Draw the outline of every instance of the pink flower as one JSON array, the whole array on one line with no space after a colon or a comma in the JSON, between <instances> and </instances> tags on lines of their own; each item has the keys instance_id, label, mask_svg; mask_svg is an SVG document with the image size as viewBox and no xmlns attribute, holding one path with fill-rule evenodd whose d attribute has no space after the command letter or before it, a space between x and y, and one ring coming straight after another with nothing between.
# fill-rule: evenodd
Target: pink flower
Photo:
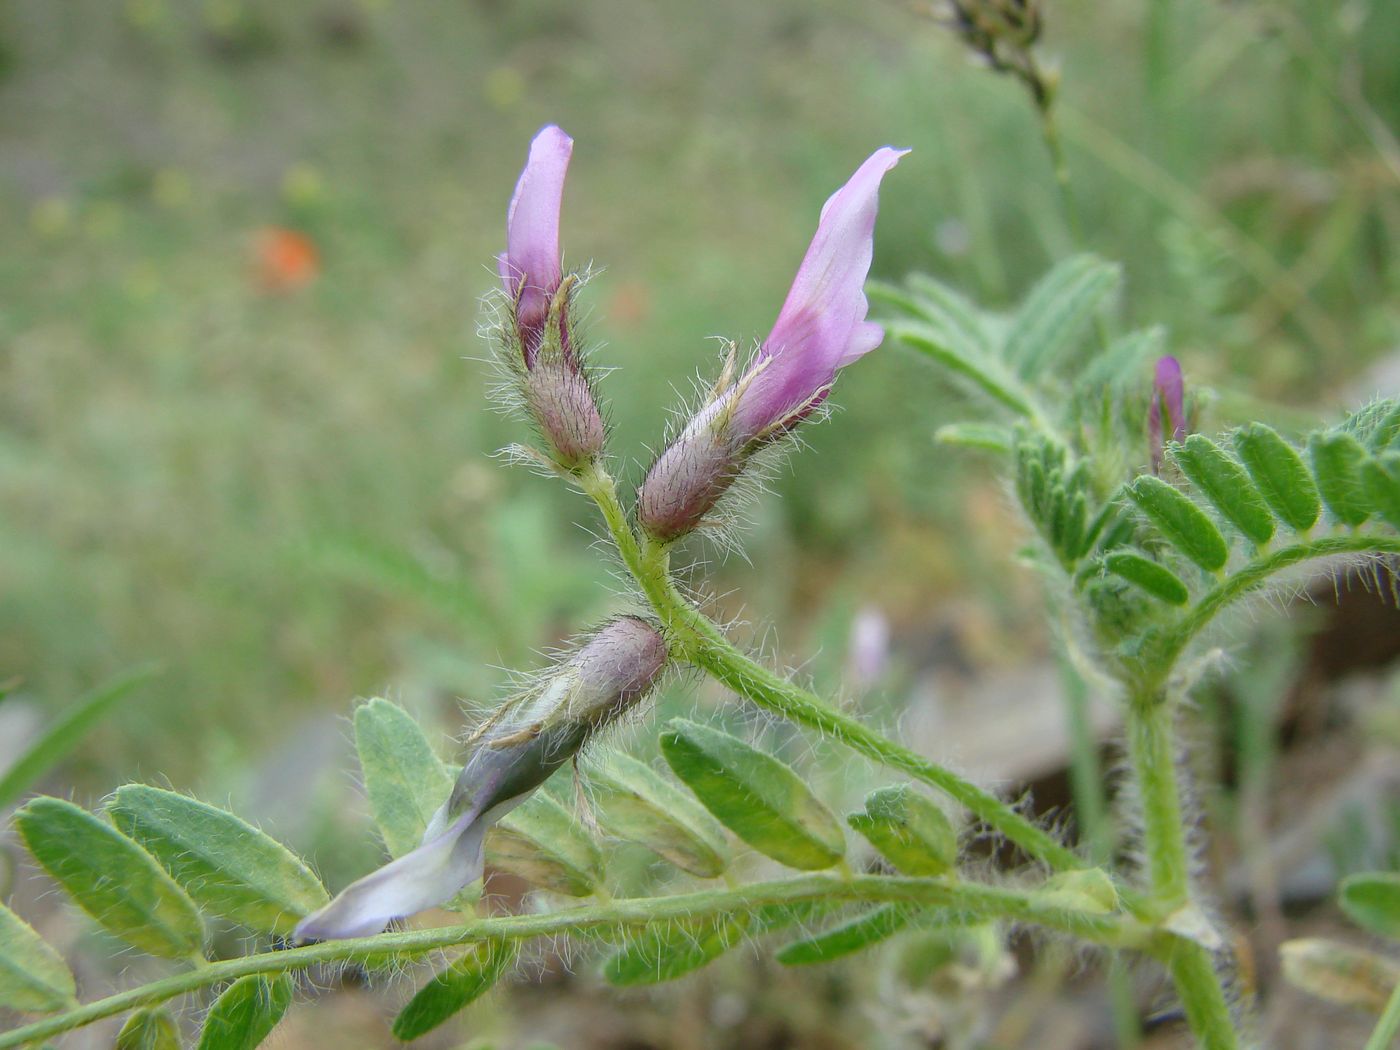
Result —
<instances>
[{"instance_id":1,"label":"pink flower","mask_svg":"<svg viewBox=\"0 0 1400 1050\"><path fill-rule=\"evenodd\" d=\"M597 457L606 443L606 429L580 355L576 351L568 309L576 280L562 273L559 244L559 227L563 188L574 142L559 127L550 124L536 135L509 206L507 218L507 250L498 257L498 270L510 304L500 349L506 366L517 382L521 403L540 433L556 466L575 472Z\"/></svg>"},{"instance_id":2,"label":"pink flower","mask_svg":"<svg viewBox=\"0 0 1400 1050\"><path fill-rule=\"evenodd\" d=\"M731 385L716 392L652 466L639 493L637 516L650 535L666 542L692 531L741 475L750 456L762 446L788 432L822 404L839 370L877 347L884 337L882 327L866 320L868 305L863 289L872 259L879 186L884 176L906 152L887 147L877 150L823 206L816 232L773 328L744 375Z\"/></svg>"},{"instance_id":3,"label":"pink flower","mask_svg":"<svg viewBox=\"0 0 1400 1050\"><path fill-rule=\"evenodd\" d=\"M507 218L507 250L498 257L498 269L504 289L515 305L515 321L526 368L532 368L546 325L552 301L562 282L559 241L559 229L564 183L574 141L555 124L544 127L532 141L529 156L509 206Z\"/></svg>"},{"instance_id":4,"label":"pink flower","mask_svg":"<svg viewBox=\"0 0 1400 1050\"><path fill-rule=\"evenodd\" d=\"M821 212L818 227L769 337L762 343L748 382L741 381L734 422L740 434L755 435L814 408L824 398L838 370L879 346L884 336L882 327L866 320L868 305L863 289L872 260L879 187L884 176L909 151L884 147L872 154L845 185L829 198Z\"/></svg>"}]
</instances>

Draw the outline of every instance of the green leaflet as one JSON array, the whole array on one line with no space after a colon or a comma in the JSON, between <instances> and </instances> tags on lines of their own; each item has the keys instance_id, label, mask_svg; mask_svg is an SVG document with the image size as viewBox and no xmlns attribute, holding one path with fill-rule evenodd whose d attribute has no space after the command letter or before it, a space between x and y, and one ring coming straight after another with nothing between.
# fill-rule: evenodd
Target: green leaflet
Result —
<instances>
[{"instance_id":1,"label":"green leaflet","mask_svg":"<svg viewBox=\"0 0 1400 1050\"><path fill-rule=\"evenodd\" d=\"M216 1000L204 1022L197 1050L253 1050L263 1042L285 1013L292 999L293 987L291 978L286 974L245 976L233 982Z\"/></svg>"},{"instance_id":2,"label":"green leaflet","mask_svg":"<svg viewBox=\"0 0 1400 1050\"><path fill-rule=\"evenodd\" d=\"M784 965L795 966L822 964L857 952L887 939L907 927L914 913L907 905L886 904L812 937L788 944L776 953L777 960Z\"/></svg>"},{"instance_id":3,"label":"green leaflet","mask_svg":"<svg viewBox=\"0 0 1400 1050\"><path fill-rule=\"evenodd\" d=\"M1132 583L1147 593L1169 604L1183 606L1188 603L1190 596L1185 584L1179 577L1164 566L1138 554L1125 551L1117 551L1106 555L1103 560L1106 570Z\"/></svg>"},{"instance_id":4,"label":"green leaflet","mask_svg":"<svg viewBox=\"0 0 1400 1050\"><path fill-rule=\"evenodd\" d=\"M1372 403L1355 412L1340 424L1341 428L1354 436L1374 455L1400 444L1400 400L1381 400Z\"/></svg>"},{"instance_id":5,"label":"green leaflet","mask_svg":"<svg viewBox=\"0 0 1400 1050\"><path fill-rule=\"evenodd\" d=\"M1283 975L1290 983L1325 1000L1365 1009L1377 1014L1382 1011L1391 992L1400 981L1400 965L1385 956L1353 946L1320 938L1308 938L1288 941L1280 946Z\"/></svg>"},{"instance_id":6,"label":"green leaflet","mask_svg":"<svg viewBox=\"0 0 1400 1050\"><path fill-rule=\"evenodd\" d=\"M1257 546L1268 542L1274 534L1274 521L1261 494L1242 466L1210 439L1202 435L1190 435L1184 444L1172 447L1171 455L1184 474L1202 493L1224 518Z\"/></svg>"},{"instance_id":7,"label":"green leaflet","mask_svg":"<svg viewBox=\"0 0 1400 1050\"><path fill-rule=\"evenodd\" d=\"M1400 940L1400 873L1376 872L1353 875L1343 881L1339 896L1339 904L1351 919L1371 932L1390 939Z\"/></svg>"},{"instance_id":8,"label":"green leaflet","mask_svg":"<svg viewBox=\"0 0 1400 1050\"><path fill-rule=\"evenodd\" d=\"M1074 380L1075 390L1091 394L1114 393L1139 385L1147 362L1161 355L1165 339L1165 332L1161 326L1129 333L1114 340L1104 351L1093 356Z\"/></svg>"},{"instance_id":9,"label":"green leaflet","mask_svg":"<svg viewBox=\"0 0 1400 1050\"><path fill-rule=\"evenodd\" d=\"M489 990L512 966L518 954L518 942L493 939L470 944L463 955L436 973L420 989L396 1017L392 1029L394 1037L405 1042L415 1039L442 1024Z\"/></svg>"},{"instance_id":10,"label":"green leaflet","mask_svg":"<svg viewBox=\"0 0 1400 1050\"><path fill-rule=\"evenodd\" d=\"M1318 489L1328 509L1338 522L1353 527L1361 524L1370 516L1372 509L1366 494L1362 471L1367 455L1365 448L1351 435L1340 431L1314 433L1309 440L1309 450Z\"/></svg>"},{"instance_id":11,"label":"green leaflet","mask_svg":"<svg viewBox=\"0 0 1400 1050\"><path fill-rule=\"evenodd\" d=\"M1233 436L1236 452L1258 487L1265 501L1278 517L1296 531L1302 532L1312 527L1320 512L1320 500L1317 488L1302 458L1275 430L1261 423L1251 423L1237 430Z\"/></svg>"},{"instance_id":12,"label":"green leaflet","mask_svg":"<svg viewBox=\"0 0 1400 1050\"><path fill-rule=\"evenodd\" d=\"M488 834L486 840L486 859L488 864L514 874L535 886L569 896L587 896L593 892L601 877L602 859L597 844L567 809L546 795L537 793L505 816Z\"/></svg>"},{"instance_id":13,"label":"green leaflet","mask_svg":"<svg viewBox=\"0 0 1400 1050\"><path fill-rule=\"evenodd\" d=\"M937 876L954 870L957 862L957 831L947 817L931 799L906 784L878 789L866 797L865 812L850 814L847 819L850 825L868 839L897 870L910 876Z\"/></svg>"},{"instance_id":14,"label":"green leaflet","mask_svg":"<svg viewBox=\"0 0 1400 1050\"><path fill-rule=\"evenodd\" d=\"M58 720L39 737L0 778L0 809L4 808L33 786L37 780L78 744L87 733L123 699L139 686L150 680L158 671L157 665L147 664L123 672L85 695L62 712Z\"/></svg>"},{"instance_id":15,"label":"green leaflet","mask_svg":"<svg viewBox=\"0 0 1400 1050\"><path fill-rule=\"evenodd\" d=\"M935 439L938 443L960 447L972 448L1004 454L1012 451L1013 445L1012 435L1006 427L985 423L966 422L943 425L935 433Z\"/></svg>"},{"instance_id":16,"label":"green leaflet","mask_svg":"<svg viewBox=\"0 0 1400 1050\"><path fill-rule=\"evenodd\" d=\"M203 938L202 922L194 903L145 850L97 817L64 800L43 796L33 799L15 815L15 823L30 852L49 875L59 882L81 908L110 932L152 955L173 958L199 956Z\"/></svg>"},{"instance_id":17,"label":"green leaflet","mask_svg":"<svg viewBox=\"0 0 1400 1050\"><path fill-rule=\"evenodd\" d=\"M749 922L747 914L729 917L694 921L672 921L652 924L625 937L621 948L604 963L603 976L612 985L622 987L657 983L678 978L703 967L740 942L746 933Z\"/></svg>"},{"instance_id":18,"label":"green leaflet","mask_svg":"<svg viewBox=\"0 0 1400 1050\"><path fill-rule=\"evenodd\" d=\"M993 354L995 349L982 313L974 303L952 286L929 275L915 272L907 276L907 283L919 303L923 316L942 328L972 351L988 355Z\"/></svg>"},{"instance_id":19,"label":"green leaflet","mask_svg":"<svg viewBox=\"0 0 1400 1050\"><path fill-rule=\"evenodd\" d=\"M1089 480L1087 462L1072 458L1066 448L1058 442L1038 434L1027 434L1017 441L1015 448L1015 473L1017 494L1026 513L1066 569L1071 569L1093 545L1102 520L1091 521L1087 496Z\"/></svg>"},{"instance_id":20,"label":"green leaflet","mask_svg":"<svg viewBox=\"0 0 1400 1050\"><path fill-rule=\"evenodd\" d=\"M160 1008L138 1009L130 1015L119 1032L115 1044L115 1050L180 1050L180 1040L178 1027L168 1012Z\"/></svg>"},{"instance_id":21,"label":"green leaflet","mask_svg":"<svg viewBox=\"0 0 1400 1050\"><path fill-rule=\"evenodd\" d=\"M7 907L0 903L0 1007L27 1012L48 1013L76 1006L76 989L73 977L62 959L41 936Z\"/></svg>"},{"instance_id":22,"label":"green leaflet","mask_svg":"<svg viewBox=\"0 0 1400 1050\"><path fill-rule=\"evenodd\" d=\"M127 785L118 789L107 809L118 829L143 846L198 904L223 917L261 932L287 934L306 915L328 903L329 895L309 868L285 847L232 814L176 793L143 785Z\"/></svg>"},{"instance_id":23,"label":"green leaflet","mask_svg":"<svg viewBox=\"0 0 1400 1050\"><path fill-rule=\"evenodd\" d=\"M684 719L671 719L661 733L662 753L673 770L718 820L755 849L789 867L811 870L829 867L841 859L845 851L844 835L837 820L787 765L728 734Z\"/></svg>"},{"instance_id":24,"label":"green leaflet","mask_svg":"<svg viewBox=\"0 0 1400 1050\"><path fill-rule=\"evenodd\" d=\"M397 858L419 846L429 821L450 795L453 778L435 753L417 722L402 707L377 697L357 708L354 719L355 740L371 810L390 855Z\"/></svg>"},{"instance_id":25,"label":"green leaflet","mask_svg":"<svg viewBox=\"0 0 1400 1050\"><path fill-rule=\"evenodd\" d=\"M1005 343L1005 355L1025 377L1035 377L1062 359L1083 335L1103 301L1118 287L1120 268L1088 254L1071 257L1059 263L1033 287L1014 318Z\"/></svg>"},{"instance_id":26,"label":"green leaflet","mask_svg":"<svg viewBox=\"0 0 1400 1050\"><path fill-rule=\"evenodd\" d=\"M1224 567L1228 558L1228 547L1222 534L1199 507L1183 494L1165 482L1151 475L1140 475L1126 486L1127 494L1164 537L1170 543L1200 567L1210 572L1217 572Z\"/></svg>"},{"instance_id":27,"label":"green leaflet","mask_svg":"<svg viewBox=\"0 0 1400 1050\"><path fill-rule=\"evenodd\" d=\"M644 845L675 866L703 878L715 878L724 872L728 862L724 831L704 807L648 765L626 755L616 753L589 765L588 773L592 802L600 825L611 835Z\"/></svg>"},{"instance_id":28,"label":"green leaflet","mask_svg":"<svg viewBox=\"0 0 1400 1050\"><path fill-rule=\"evenodd\" d=\"M948 338L945 333L926 325L902 322L889 325L888 334L891 339L906 343L970 384L987 396L1023 417L1032 417L1036 415L1031 396L997 359L980 354Z\"/></svg>"},{"instance_id":29,"label":"green leaflet","mask_svg":"<svg viewBox=\"0 0 1400 1050\"><path fill-rule=\"evenodd\" d=\"M1394 528L1400 529L1400 452L1387 452L1366 461L1362 466L1362 478L1367 499L1375 509L1378 515Z\"/></svg>"}]
</instances>

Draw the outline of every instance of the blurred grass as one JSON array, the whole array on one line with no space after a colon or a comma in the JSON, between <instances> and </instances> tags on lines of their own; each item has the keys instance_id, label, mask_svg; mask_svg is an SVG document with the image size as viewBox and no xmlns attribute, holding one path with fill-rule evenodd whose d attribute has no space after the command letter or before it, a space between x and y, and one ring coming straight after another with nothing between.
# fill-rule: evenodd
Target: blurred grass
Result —
<instances>
[{"instance_id":1,"label":"blurred grass","mask_svg":"<svg viewBox=\"0 0 1400 1050\"><path fill-rule=\"evenodd\" d=\"M513 668L614 608L578 502L554 485L488 459L519 432L487 407L475 313L530 134L557 120L578 140L565 204L565 257L604 268L586 290L620 450L635 480L680 390L716 362L712 335L757 339L771 322L824 199L877 144L914 146L883 194L876 275L931 270L989 304L1008 303L1072 243L1031 113L1015 85L973 65L933 22L897 4L526 2L273 4L12 0L0 16L0 668L42 697L72 697L117 668L155 657L169 666L140 707L96 732L72 778L97 788L137 774L196 782L214 755L262 753L314 712L346 712L350 698L395 688L451 726L458 697L488 700ZM1366 364L1398 343L1400 175L1392 129L1400 125L1400 6L1387 4L1173 2L1151 26L1140 3L1051 3L1048 50L1062 58L1066 140L1088 248L1126 264L1121 326L1165 322L1191 379L1326 409ZM786 650L835 635L829 613L877 600L904 623L927 624L948 595L975 590L1010 654L1035 641L1004 555L1014 536L975 457L947 455L930 441L954 398L918 361L888 349L842 379L836 414L755 510L751 568L731 558L717 586L740 580L750 620L783 622ZM299 230L317 245L321 274L301 291L269 295L252 272L254 238L269 225Z\"/></svg>"}]
</instances>

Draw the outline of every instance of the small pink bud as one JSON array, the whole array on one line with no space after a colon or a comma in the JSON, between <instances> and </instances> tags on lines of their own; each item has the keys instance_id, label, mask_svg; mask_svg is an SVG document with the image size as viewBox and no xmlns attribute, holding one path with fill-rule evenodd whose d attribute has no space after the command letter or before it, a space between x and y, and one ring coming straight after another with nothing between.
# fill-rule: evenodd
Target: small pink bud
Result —
<instances>
[{"instance_id":1,"label":"small pink bud","mask_svg":"<svg viewBox=\"0 0 1400 1050\"><path fill-rule=\"evenodd\" d=\"M505 352L507 366L518 379L527 411L561 467L572 470L595 458L602 450L607 433L595 397L578 356L569 315L575 278L563 274L559 245L559 230L564 182L574 142L558 126L549 125L536 135L509 207L507 221L507 251L498 257L498 271L510 303Z\"/></svg>"},{"instance_id":2,"label":"small pink bud","mask_svg":"<svg viewBox=\"0 0 1400 1050\"><path fill-rule=\"evenodd\" d=\"M873 255L873 239L881 180L906 152L887 147L877 150L823 206L816 232L774 326L744 375L733 385L718 391L658 458L643 483L638 502L638 520L651 536L667 542L691 532L742 474L751 455L792 429L819 407L828 394L838 370L876 348L884 338L882 327L866 320L868 305L863 289Z\"/></svg>"},{"instance_id":3,"label":"small pink bud","mask_svg":"<svg viewBox=\"0 0 1400 1050\"><path fill-rule=\"evenodd\" d=\"M1167 355L1159 358L1155 364L1152 399L1148 419L1149 438L1153 474L1160 473L1165 445L1165 433L1170 427L1170 441L1183 442L1187 435L1184 402L1184 385L1181 365L1175 357Z\"/></svg>"}]
</instances>

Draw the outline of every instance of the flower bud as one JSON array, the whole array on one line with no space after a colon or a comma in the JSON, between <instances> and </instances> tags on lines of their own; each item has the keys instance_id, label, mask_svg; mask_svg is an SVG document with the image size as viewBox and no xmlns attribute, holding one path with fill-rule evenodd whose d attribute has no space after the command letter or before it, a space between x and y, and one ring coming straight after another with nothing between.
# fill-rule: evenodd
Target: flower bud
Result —
<instances>
[{"instance_id":1,"label":"flower bud","mask_svg":"<svg viewBox=\"0 0 1400 1050\"><path fill-rule=\"evenodd\" d=\"M1184 404L1184 384L1180 363L1175 357L1168 355L1159 358L1155 364L1152 399L1148 418L1149 442L1152 459L1152 472L1159 475L1162 464L1167 430L1170 429L1170 441L1182 443L1187 435Z\"/></svg>"},{"instance_id":2,"label":"flower bud","mask_svg":"<svg viewBox=\"0 0 1400 1050\"><path fill-rule=\"evenodd\" d=\"M637 617L621 617L604 626L535 688L503 704L470 740L471 749L447 802L432 818L420 847L352 884L321 910L303 920L296 929L297 940L320 940L371 935L393 921L445 902L482 874L484 838L490 827L531 795L554 771L576 755L591 735L646 696L668 661L665 643L656 627Z\"/></svg>"},{"instance_id":3,"label":"flower bud","mask_svg":"<svg viewBox=\"0 0 1400 1050\"><path fill-rule=\"evenodd\" d=\"M559 246L559 224L565 178L573 140L553 124L537 133L507 213L507 250L498 257L498 270L508 302L506 323L500 328L504 364L518 383L524 405L560 468L575 470L603 451L605 427L576 346L570 318L571 298L578 279L563 274Z\"/></svg>"},{"instance_id":4,"label":"flower bud","mask_svg":"<svg viewBox=\"0 0 1400 1050\"><path fill-rule=\"evenodd\" d=\"M868 306L863 286L871 264L879 187L884 176L906 152L886 147L876 151L824 205L816 232L775 323L743 376L735 384L724 383L651 467L639 494L638 517L644 529L657 540L672 541L693 530L740 476L754 453L791 430L823 403L839 370L877 347L883 339L883 328L866 320Z\"/></svg>"}]
</instances>

